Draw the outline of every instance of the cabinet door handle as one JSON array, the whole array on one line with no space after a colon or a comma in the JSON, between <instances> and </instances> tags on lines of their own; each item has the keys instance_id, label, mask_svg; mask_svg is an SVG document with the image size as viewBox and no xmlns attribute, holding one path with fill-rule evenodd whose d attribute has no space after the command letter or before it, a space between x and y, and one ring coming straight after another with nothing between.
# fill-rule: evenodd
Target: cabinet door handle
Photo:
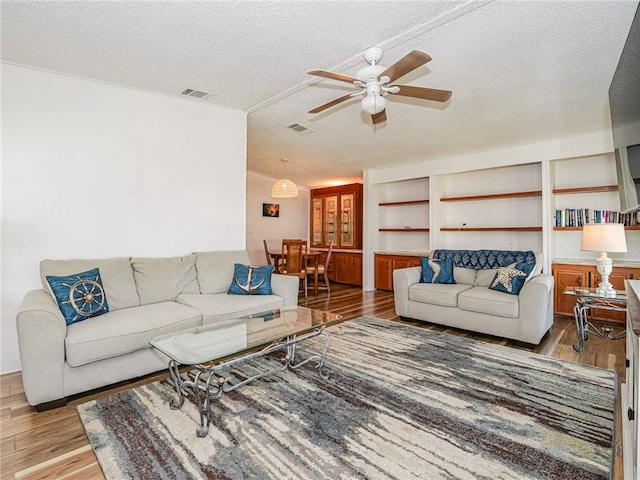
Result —
<instances>
[{"instance_id":1,"label":"cabinet door handle","mask_svg":"<svg viewBox=\"0 0 640 480\"><path fill-rule=\"evenodd\" d=\"M582 286L582 277L580 276L578 277L577 278L577 282L578 286Z\"/></svg>"}]
</instances>

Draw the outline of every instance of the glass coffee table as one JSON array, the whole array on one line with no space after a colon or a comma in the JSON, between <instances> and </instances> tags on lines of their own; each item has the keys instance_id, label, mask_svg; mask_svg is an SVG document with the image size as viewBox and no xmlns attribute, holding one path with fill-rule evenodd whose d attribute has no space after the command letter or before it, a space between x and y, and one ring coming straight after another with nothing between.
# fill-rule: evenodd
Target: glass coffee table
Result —
<instances>
[{"instance_id":1,"label":"glass coffee table","mask_svg":"<svg viewBox=\"0 0 640 480\"><path fill-rule=\"evenodd\" d=\"M287 369L295 369L315 360L321 378L329 377L323 370L330 340L325 328L343 320L342 315L301 307L291 307L263 312L156 337L149 343L170 358L168 370L178 397L170 402L171 409L181 409L188 395L193 395L200 415L200 426L195 430L198 437L206 437L211 421L211 402L222 397L226 393L264 376ZM224 376L222 372L237 364L264 356L275 351L286 352L281 364L276 368L236 382ZM324 337L324 346L321 351L300 361L296 361L296 345L316 337ZM190 371L181 374L179 369L181 365L191 366Z\"/></svg>"},{"instance_id":2,"label":"glass coffee table","mask_svg":"<svg viewBox=\"0 0 640 480\"><path fill-rule=\"evenodd\" d=\"M596 288L576 287L566 287L562 294L576 296L576 303L574 307L574 317L576 323L578 342L572 346L576 352L580 352L584 349L585 342L590 334L602 339L617 340L625 337L625 330L616 335L612 335L613 328L602 326L601 331L589 321L589 314L591 308L614 311L626 311L627 307L627 297L624 290L615 292L615 295L605 295L598 294Z\"/></svg>"}]
</instances>

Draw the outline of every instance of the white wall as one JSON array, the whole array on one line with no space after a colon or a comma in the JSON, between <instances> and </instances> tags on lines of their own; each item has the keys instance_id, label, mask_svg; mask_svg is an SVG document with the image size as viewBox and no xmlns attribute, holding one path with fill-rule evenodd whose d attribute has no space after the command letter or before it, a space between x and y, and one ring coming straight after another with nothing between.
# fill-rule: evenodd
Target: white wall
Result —
<instances>
[{"instance_id":1,"label":"white wall","mask_svg":"<svg viewBox=\"0 0 640 480\"><path fill-rule=\"evenodd\" d=\"M247 222L247 248L252 264L259 265L264 265L266 261L263 244L263 240L267 240L270 250L280 251L282 238L296 238L309 239L309 189L298 185L299 197L294 199L273 199L270 195L272 185L278 179L247 171L247 210L246 214ZM263 203L279 203L280 217L262 217L262 211Z\"/></svg>"},{"instance_id":2,"label":"white wall","mask_svg":"<svg viewBox=\"0 0 640 480\"><path fill-rule=\"evenodd\" d=\"M2 262L1 373L20 369L16 337L15 316L25 291L40 287L38 264L42 258L101 258L119 256L171 256L204 250L245 249L246 150L246 113L191 99L156 94L14 66L2 65Z\"/></svg>"}]
</instances>

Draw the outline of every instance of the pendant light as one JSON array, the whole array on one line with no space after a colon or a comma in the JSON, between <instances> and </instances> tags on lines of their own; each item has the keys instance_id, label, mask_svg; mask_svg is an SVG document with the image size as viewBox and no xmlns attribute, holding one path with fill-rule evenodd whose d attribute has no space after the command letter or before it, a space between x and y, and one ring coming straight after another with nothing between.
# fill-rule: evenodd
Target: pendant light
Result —
<instances>
[{"instance_id":1,"label":"pendant light","mask_svg":"<svg viewBox=\"0 0 640 480\"><path fill-rule=\"evenodd\" d=\"M294 182L286 178L281 178L274 183L271 190L271 198L297 198L299 194L298 189ZM281 159L282 164L283 162L284 177L286 177L286 171L287 159Z\"/></svg>"}]
</instances>

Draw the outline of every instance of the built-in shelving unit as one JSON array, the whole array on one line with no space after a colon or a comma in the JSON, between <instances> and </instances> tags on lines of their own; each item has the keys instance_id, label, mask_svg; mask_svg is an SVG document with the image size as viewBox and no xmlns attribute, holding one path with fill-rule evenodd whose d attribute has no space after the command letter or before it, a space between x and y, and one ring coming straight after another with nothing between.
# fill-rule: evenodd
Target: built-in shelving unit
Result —
<instances>
[{"instance_id":1,"label":"built-in shelving unit","mask_svg":"<svg viewBox=\"0 0 640 480\"><path fill-rule=\"evenodd\" d=\"M395 202L380 202L378 205L383 207L396 206L414 205L423 204L428 204L430 200L426 199L425 199L420 200L399 201Z\"/></svg>"},{"instance_id":2,"label":"built-in shelving unit","mask_svg":"<svg viewBox=\"0 0 640 480\"><path fill-rule=\"evenodd\" d=\"M381 232L429 232L429 228L413 228L409 227L411 228L379 228L378 231Z\"/></svg>"},{"instance_id":3,"label":"built-in shelving unit","mask_svg":"<svg viewBox=\"0 0 640 480\"><path fill-rule=\"evenodd\" d=\"M533 232L542 231L542 226L517 226L515 227L441 227L439 231L448 232L495 232L499 231L522 232Z\"/></svg>"},{"instance_id":4,"label":"built-in shelving unit","mask_svg":"<svg viewBox=\"0 0 640 480\"><path fill-rule=\"evenodd\" d=\"M429 249L429 221L430 213L429 178L425 177L412 179L386 183L377 185L372 195L377 207L376 219L378 236L375 246L376 250L393 251L424 251Z\"/></svg>"},{"instance_id":5,"label":"built-in shelving unit","mask_svg":"<svg viewBox=\"0 0 640 480\"><path fill-rule=\"evenodd\" d=\"M476 195L467 196L451 197L443 197L439 200L443 202L464 201L478 201L498 199L516 198L523 197L538 197L542 195L542 190L537 190L533 191L511 192L494 194Z\"/></svg>"},{"instance_id":6,"label":"built-in shelving unit","mask_svg":"<svg viewBox=\"0 0 640 480\"><path fill-rule=\"evenodd\" d=\"M580 194L581 193L590 193L607 192L618 191L618 185L602 185L598 186L581 187L567 188L557 188L552 191L554 195Z\"/></svg>"}]
</instances>

